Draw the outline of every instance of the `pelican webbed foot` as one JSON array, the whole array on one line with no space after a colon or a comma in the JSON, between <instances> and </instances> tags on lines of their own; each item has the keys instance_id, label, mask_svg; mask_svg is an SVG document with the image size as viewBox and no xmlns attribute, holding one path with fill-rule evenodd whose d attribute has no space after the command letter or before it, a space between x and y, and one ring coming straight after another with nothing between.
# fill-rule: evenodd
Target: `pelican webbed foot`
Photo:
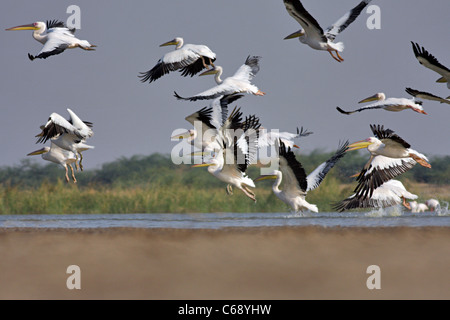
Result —
<instances>
[{"instance_id":1,"label":"pelican webbed foot","mask_svg":"<svg viewBox=\"0 0 450 320\"><path fill-rule=\"evenodd\" d=\"M227 194L229 195L233 195L233 192L232 185L228 184L226 188Z\"/></svg>"},{"instance_id":2,"label":"pelican webbed foot","mask_svg":"<svg viewBox=\"0 0 450 320\"><path fill-rule=\"evenodd\" d=\"M326 50L328 51L333 58L334 59L339 62L342 62L343 60L339 55L337 51L335 50L334 50L339 57L339 58L337 57L333 54L331 49Z\"/></svg>"}]
</instances>

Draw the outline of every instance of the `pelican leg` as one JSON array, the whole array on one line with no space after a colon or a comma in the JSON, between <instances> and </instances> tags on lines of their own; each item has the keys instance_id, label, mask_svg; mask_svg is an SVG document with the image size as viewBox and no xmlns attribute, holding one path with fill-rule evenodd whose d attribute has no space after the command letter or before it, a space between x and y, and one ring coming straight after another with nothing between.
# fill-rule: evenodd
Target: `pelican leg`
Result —
<instances>
[{"instance_id":1,"label":"pelican leg","mask_svg":"<svg viewBox=\"0 0 450 320\"><path fill-rule=\"evenodd\" d=\"M75 153L76 158L75 162L75 166L77 171L80 170L79 164L78 163L79 159L77 153Z\"/></svg>"},{"instance_id":2,"label":"pelican leg","mask_svg":"<svg viewBox=\"0 0 450 320\"><path fill-rule=\"evenodd\" d=\"M425 167L430 168L431 168L431 166L425 159L421 158L414 154L410 153L409 156L413 158L416 162Z\"/></svg>"},{"instance_id":3,"label":"pelican leg","mask_svg":"<svg viewBox=\"0 0 450 320\"><path fill-rule=\"evenodd\" d=\"M71 164L69 164L70 170L71 168L71 172L72 178L74 183L78 182L77 181L75 177L74 170Z\"/></svg>"},{"instance_id":4,"label":"pelican leg","mask_svg":"<svg viewBox=\"0 0 450 320\"><path fill-rule=\"evenodd\" d=\"M209 58L209 64L214 68L215 68L214 64L211 58Z\"/></svg>"},{"instance_id":5,"label":"pelican leg","mask_svg":"<svg viewBox=\"0 0 450 320\"><path fill-rule=\"evenodd\" d=\"M255 202L256 202L255 194L245 186L242 186L242 189L241 189L244 193L246 195Z\"/></svg>"},{"instance_id":6,"label":"pelican leg","mask_svg":"<svg viewBox=\"0 0 450 320\"><path fill-rule=\"evenodd\" d=\"M66 164L65 167L65 178L67 182L68 184L70 180L68 174L68 168Z\"/></svg>"},{"instance_id":7,"label":"pelican leg","mask_svg":"<svg viewBox=\"0 0 450 320\"><path fill-rule=\"evenodd\" d=\"M337 50L335 51L337 56L341 61L341 62L345 60L340 56L338 51Z\"/></svg>"},{"instance_id":8,"label":"pelican leg","mask_svg":"<svg viewBox=\"0 0 450 320\"><path fill-rule=\"evenodd\" d=\"M403 203L403 207L404 206L409 210L411 210L411 205L410 207L409 203L406 202L406 198L402 196L403 201L402 205Z\"/></svg>"},{"instance_id":9,"label":"pelican leg","mask_svg":"<svg viewBox=\"0 0 450 320\"><path fill-rule=\"evenodd\" d=\"M343 62L341 60L334 56L331 50L331 49L326 50L328 51L333 58L334 59L339 62Z\"/></svg>"},{"instance_id":10,"label":"pelican leg","mask_svg":"<svg viewBox=\"0 0 450 320\"><path fill-rule=\"evenodd\" d=\"M80 157L79 164L80 170L83 171L83 168L82 163L83 157L81 152L78 152Z\"/></svg>"},{"instance_id":11,"label":"pelican leg","mask_svg":"<svg viewBox=\"0 0 450 320\"><path fill-rule=\"evenodd\" d=\"M205 61L204 56L201 56L202 62L203 62L203 66L207 69L209 69L209 68Z\"/></svg>"},{"instance_id":12,"label":"pelican leg","mask_svg":"<svg viewBox=\"0 0 450 320\"><path fill-rule=\"evenodd\" d=\"M232 185L228 184L226 188L227 194L229 195L233 195Z\"/></svg>"},{"instance_id":13,"label":"pelican leg","mask_svg":"<svg viewBox=\"0 0 450 320\"><path fill-rule=\"evenodd\" d=\"M260 90L259 90L255 93L254 94L254 95L263 96L265 95L265 92L263 92Z\"/></svg>"}]
</instances>

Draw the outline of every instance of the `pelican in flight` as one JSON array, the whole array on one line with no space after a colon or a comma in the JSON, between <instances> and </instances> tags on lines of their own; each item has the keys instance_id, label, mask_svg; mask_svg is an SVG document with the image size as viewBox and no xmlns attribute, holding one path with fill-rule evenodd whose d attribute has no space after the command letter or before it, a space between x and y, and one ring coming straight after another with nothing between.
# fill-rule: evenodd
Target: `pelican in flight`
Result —
<instances>
[{"instance_id":1,"label":"pelican in flight","mask_svg":"<svg viewBox=\"0 0 450 320\"><path fill-rule=\"evenodd\" d=\"M414 54L420 64L429 69L437 73L442 76L435 82L443 83L447 83L447 86L450 90L450 71L447 67L443 65L431 54L423 47L420 47L417 43L411 42Z\"/></svg>"},{"instance_id":2,"label":"pelican in flight","mask_svg":"<svg viewBox=\"0 0 450 320\"><path fill-rule=\"evenodd\" d=\"M256 198L254 193L250 188L256 188L253 180L246 175L246 171L250 163L252 163L256 154L257 146L257 131L260 126L259 119L253 115L248 117L242 122L242 112L235 108L223 125L220 129L217 138L217 142L220 146L220 149L216 151L214 156L205 161L204 163L193 165L193 167L208 167L208 172L227 184L227 193L232 195L232 186L234 186L242 191L248 197L256 202Z\"/></svg>"},{"instance_id":3,"label":"pelican in flight","mask_svg":"<svg viewBox=\"0 0 450 320\"><path fill-rule=\"evenodd\" d=\"M373 103L364 107L351 111L345 111L339 107L335 108L341 113L349 115L354 113L359 112L366 110L377 109L383 109L388 111L397 112L404 110L410 109L416 112L427 115L422 106L422 101L415 101L411 99L403 98L386 98L385 93L378 93L374 95L360 101L358 103L363 103L378 100L378 102Z\"/></svg>"},{"instance_id":4,"label":"pelican in flight","mask_svg":"<svg viewBox=\"0 0 450 320\"><path fill-rule=\"evenodd\" d=\"M34 56L28 53L28 57L32 61L37 58L41 59L45 59L50 56L62 53L64 50L78 47L85 50L94 50L95 45L90 44L87 40L81 40L75 37L74 34L76 30L75 28L69 29L63 22L55 20L50 20L45 23L43 22L37 22L6 29L7 31L20 30L34 30L33 34L33 38L44 45L38 55Z\"/></svg>"},{"instance_id":5,"label":"pelican in flight","mask_svg":"<svg viewBox=\"0 0 450 320\"><path fill-rule=\"evenodd\" d=\"M430 169L431 167L426 156L410 148L410 144L408 143L390 129L384 129L384 126L370 125L372 131L374 136L361 141L358 141L349 145L349 151L365 148L369 151L370 157L357 178L358 184L355 190L357 198L366 197L371 197L375 189L385 182L409 170L417 163Z\"/></svg>"},{"instance_id":6,"label":"pelican in flight","mask_svg":"<svg viewBox=\"0 0 450 320\"><path fill-rule=\"evenodd\" d=\"M416 98L424 99L429 100L437 101L441 103L445 103L450 104L450 97L448 97L445 99L441 97L435 95L424 91L421 91L410 88L406 88L405 91Z\"/></svg>"},{"instance_id":7,"label":"pelican in flight","mask_svg":"<svg viewBox=\"0 0 450 320\"><path fill-rule=\"evenodd\" d=\"M81 120L71 109L67 108L67 110L70 116L68 120L57 113L52 113L44 126L41 126L41 132L37 135L38 139L36 143L44 143L49 139L60 148L71 151L75 154L76 160L80 155L80 161L76 163L76 167L82 170L83 168L81 163L83 158L81 152L95 147L85 144L87 139L93 136L93 130L91 129L93 125L91 122Z\"/></svg>"},{"instance_id":8,"label":"pelican in flight","mask_svg":"<svg viewBox=\"0 0 450 320\"><path fill-rule=\"evenodd\" d=\"M260 69L259 63L260 57L258 56L248 56L244 64L237 70L233 76L222 79L221 78L223 71L222 67L216 66L212 69L203 72L200 76L214 74L217 86L191 97L185 98L181 97L175 91L175 97L178 99L194 101L199 100L207 100L216 98L222 95L229 95L237 93L247 93L262 96L266 94L259 90L257 86L254 85L250 82Z\"/></svg>"},{"instance_id":9,"label":"pelican in flight","mask_svg":"<svg viewBox=\"0 0 450 320\"><path fill-rule=\"evenodd\" d=\"M177 36L176 38L160 45L160 47L172 45L175 45L175 50L167 53L161 58L158 61L152 69L146 72L141 72L139 76L142 82L148 82L150 83L158 79L169 72L179 70L182 76L193 76L195 75L204 69L209 69L209 66L215 67L213 63L216 59L216 54L209 48L205 45L185 44L183 38Z\"/></svg>"},{"instance_id":10,"label":"pelican in flight","mask_svg":"<svg viewBox=\"0 0 450 320\"><path fill-rule=\"evenodd\" d=\"M280 139L284 143L285 147L294 148L301 148L295 144L294 139L308 136L314 133L307 130L304 130L302 126L300 131L298 127L296 133L286 132L273 131L269 131L263 128L259 130L258 147L261 148L271 146L276 144Z\"/></svg>"},{"instance_id":11,"label":"pelican in flight","mask_svg":"<svg viewBox=\"0 0 450 320\"><path fill-rule=\"evenodd\" d=\"M305 199L308 191L316 189L321 183L327 174L341 158L345 156L345 153L348 147L348 141L342 144L334 155L329 159L321 164L312 172L307 176L305 171L301 163L296 158L290 147L287 148L281 140L279 142L279 170L275 170L273 175L263 175L254 180L259 181L267 179L276 179L272 187L274 194L281 200L291 207L294 212L309 210L317 213L318 209L316 205L308 203ZM283 180L283 191L278 188Z\"/></svg>"},{"instance_id":12,"label":"pelican in flight","mask_svg":"<svg viewBox=\"0 0 450 320\"><path fill-rule=\"evenodd\" d=\"M366 196L358 198L356 193L338 203L333 208L339 212L352 209L363 208L383 208L401 204L410 211L412 206L405 200L407 199L416 200L418 196L409 192L399 180L390 180L385 182L374 190L372 196L364 195Z\"/></svg>"},{"instance_id":13,"label":"pelican in flight","mask_svg":"<svg viewBox=\"0 0 450 320\"><path fill-rule=\"evenodd\" d=\"M341 62L345 60L338 54L344 50L344 44L340 42L335 43L334 41L337 35L347 28L360 14L362 10L366 7L371 0L364 0L348 12L332 25L327 28L324 33L322 28L313 16L312 17L299 0L283 0L287 11L301 26L301 29L287 36L283 39L291 39L299 37L300 42L309 45L312 49L328 51L335 61ZM332 53L335 52L336 56Z\"/></svg>"},{"instance_id":14,"label":"pelican in flight","mask_svg":"<svg viewBox=\"0 0 450 320\"><path fill-rule=\"evenodd\" d=\"M36 155L40 154L43 159L54 163L59 164L65 168L65 177L67 182L71 181L70 180L68 174L68 168L70 168L73 181L75 183L77 182L72 165L72 163L76 162L76 155L71 151L66 150L61 148L51 141L51 147L46 146L40 149L27 154L27 156Z\"/></svg>"},{"instance_id":15,"label":"pelican in flight","mask_svg":"<svg viewBox=\"0 0 450 320\"><path fill-rule=\"evenodd\" d=\"M203 151L212 143L216 143L218 134L220 129L225 123L228 117L228 105L240 98L244 96L240 94L233 94L235 95L220 96L216 99L212 100L209 107L205 107L186 117L185 120L193 125L195 129L190 129L186 132L172 136L171 140L186 139L192 145ZM221 147L217 143L214 147L209 148L213 150Z\"/></svg>"}]
</instances>

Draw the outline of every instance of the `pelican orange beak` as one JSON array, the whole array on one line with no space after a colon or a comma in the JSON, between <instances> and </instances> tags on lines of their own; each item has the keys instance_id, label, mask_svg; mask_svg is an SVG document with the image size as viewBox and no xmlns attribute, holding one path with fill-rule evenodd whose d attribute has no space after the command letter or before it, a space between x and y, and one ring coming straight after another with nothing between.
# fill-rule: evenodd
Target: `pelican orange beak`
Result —
<instances>
[{"instance_id":1,"label":"pelican orange beak","mask_svg":"<svg viewBox=\"0 0 450 320\"><path fill-rule=\"evenodd\" d=\"M349 145L347 150L346 151L346 152L361 149L366 148L372 144L372 143L366 140L361 140L363 141L358 141L353 143Z\"/></svg>"},{"instance_id":2,"label":"pelican orange beak","mask_svg":"<svg viewBox=\"0 0 450 320\"><path fill-rule=\"evenodd\" d=\"M171 137L171 140L180 140L189 138L194 135L192 134L194 133L189 132L191 131L187 131L181 134L175 135Z\"/></svg>"},{"instance_id":3,"label":"pelican orange beak","mask_svg":"<svg viewBox=\"0 0 450 320\"><path fill-rule=\"evenodd\" d=\"M172 39L174 40L171 40L160 45L160 47L174 45L178 45L178 41L175 40L177 39Z\"/></svg>"},{"instance_id":4,"label":"pelican orange beak","mask_svg":"<svg viewBox=\"0 0 450 320\"><path fill-rule=\"evenodd\" d=\"M376 95L371 96L360 101L357 103L363 103L372 101L376 101L380 99L379 98L378 94L374 94Z\"/></svg>"},{"instance_id":5,"label":"pelican orange beak","mask_svg":"<svg viewBox=\"0 0 450 320\"><path fill-rule=\"evenodd\" d=\"M277 176L275 175L262 175L254 180L255 182L264 180L273 179L277 179Z\"/></svg>"},{"instance_id":6,"label":"pelican orange beak","mask_svg":"<svg viewBox=\"0 0 450 320\"><path fill-rule=\"evenodd\" d=\"M22 25L6 29L4 30L8 31L25 30L39 30L39 27L36 27L34 23L30 24L24 25Z\"/></svg>"},{"instance_id":7,"label":"pelican orange beak","mask_svg":"<svg viewBox=\"0 0 450 320\"><path fill-rule=\"evenodd\" d=\"M201 76L208 75L212 75L217 73L217 70L214 68L207 70L204 72L198 75Z\"/></svg>"},{"instance_id":8,"label":"pelican orange beak","mask_svg":"<svg viewBox=\"0 0 450 320\"><path fill-rule=\"evenodd\" d=\"M201 163L203 164L198 164L192 165L193 169L194 167L196 168L201 167L205 167L212 166L215 164L213 163Z\"/></svg>"},{"instance_id":9,"label":"pelican orange beak","mask_svg":"<svg viewBox=\"0 0 450 320\"><path fill-rule=\"evenodd\" d=\"M299 30L285 37L284 40L291 39L293 39L304 35L306 33L302 30Z\"/></svg>"},{"instance_id":10,"label":"pelican orange beak","mask_svg":"<svg viewBox=\"0 0 450 320\"><path fill-rule=\"evenodd\" d=\"M27 156L36 155L42 154L47 152L45 148L41 148L41 149L34 151L28 154L27 155Z\"/></svg>"}]
</instances>

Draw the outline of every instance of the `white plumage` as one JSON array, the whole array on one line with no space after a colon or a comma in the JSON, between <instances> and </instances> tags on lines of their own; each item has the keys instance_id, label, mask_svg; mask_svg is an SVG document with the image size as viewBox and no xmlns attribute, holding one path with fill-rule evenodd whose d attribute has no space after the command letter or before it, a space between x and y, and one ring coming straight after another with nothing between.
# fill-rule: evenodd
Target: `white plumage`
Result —
<instances>
[{"instance_id":1,"label":"white plumage","mask_svg":"<svg viewBox=\"0 0 450 320\"><path fill-rule=\"evenodd\" d=\"M60 165L65 168L65 178L68 183L70 180L68 174L68 168L70 168L73 181L75 183L77 182L72 165L72 164L77 161L75 153L61 148L52 141L50 147L46 146L40 149L27 154L27 156L36 155L40 154L43 159Z\"/></svg>"},{"instance_id":2,"label":"white plumage","mask_svg":"<svg viewBox=\"0 0 450 320\"><path fill-rule=\"evenodd\" d=\"M175 97L178 99L193 101L214 99L223 95L230 95L238 93L246 93L263 96L265 93L260 91L257 86L253 85L251 81L260 69L259 64L260 57L256 56L249 56L241 67L236 71L234 75L223 80L221 78L223 71L222 67L216 66L212 69L204 72L200 75L214 74L217 86L213 87L194 96L185 98L180 96L175 92Z\"/></svg>"},{"instance_id":3,"label":"white plumage","mask_svg":"<svg viewBox=\"0 0 450 320\"><path fill-rule=\"evenodd\" d=\"M210 48L205 45L185 44L183 38L177 36L176 38L160 45L161 46L176 45L175 50L167 53L163 57L159 59L155 66L147 72L141 72L139 76L142 82L148 82L150 83L173 71L180 71L182 76L193 76L209 66L214 66L213 62L216 60L216 55Z\"/></svg>"},{"instance_id":4,"label":"white plumage","mask_svg":"<svg viewBox=\"0 0 450 320\"><path fill-rule=\"evenodd\" d=\"M386 98L385 93L377 93L377 94L362 100L358 102L360 103L369 102L374 100L378 100L378 102L373 103L361 108L351 111L344 111L339 107L335 108L340 112L348 115L366 110L375 109L382 109L393 112L397 112L409 109L422 114L427 114L424 110L422 106L422 102L411 99L403 98Z\"/></svg>"},{"instance_id":5,"label":"white plumage","mask_svg":"<svg viewBox=\"0 0 450 320\"><path fill-rule=\"evenodd\" d=\"M450 69L440 63L437 58L428 52L424 47L420 47L417 43L411 42L414 54L420 64L429 69L437 73L441 76L436 82L445 83L450 90Z\"/></svg>"},{"instance_id":6,"label":"white plumage","mask_svg":"<svg viewBox=\"0 0 450 320\"><path fill-rule=\"evenodd\" d=\"M259 177L254 181L259 181L267 179L276 179L272 187L273 192L279 199L291 207L294 212L308 210L314 212L318 212L317 206L306 201L307 192L316 189L321 183L327 174L344 155L348 147L348 141L342 144L334 155L329 159L318 166L314 171L307 175L301 163L296 158L290 147L287 148L282 141L279 141L279 170L274 170L273 175L264 175ZM280 184L282 184L282 190L279 189Z\"/></svg>"},{"instance_id":7,"label":"white plumage","mask_svg":"<svg viewBox=\"0 0 450 320\"><path fill-rule=\"evenodd\" d=\"M410 205L406 201L407 198L413 200L418 198L418 196L409 192L399 180L390 180L385 182L374 190L371 196L367 195L363 197L358 197L356 193L336 204L334 208L340 212L347 210L362 208L383 208L401 204L405 206L407 209L411 210Z\"/></svg>"},{"instance_id":8,"label":"white plumage","mask_svg":"<svg viewBox=\"0 0 450 320\"><path fill-rule=\"evenodd\" d=\"M41 59L45 59L50 56L59 54L63 52L67 49L77 48L78 47L85 50L94 50L95 45L90 44L87 40L81 40L75 37L74 33L76 29L68 29L63 22L55 20L51 21L43 22L36 22L31 24L19 26L7 29L5 29L10 31L17 30L34 30L33 34L33 38L44 45L40 52L35 56L28 54L29 59L33 60L37 58Z\"/></svg>"},{"instance_id":9,"label":"white plumage","mask_svg":"<svg viewBox=\"0 0 450 320\"><path fill-rule=\"evenodd\" d=\"M90 122L81 120L71 109L67 108L67 110L70 116L68 120L67 120L57 113L52 113L45 125L41 126L41 132L35 137L38 137L37 143L44 143L51 138L52 143L66 150L72 151L75 155L77 160L79 155L80 161L76 163L77 168L83 169L82 164L82 151L94 148L93 146L88 145L85 143L87 139L93 136L92 123Z\"/></svg>"},{"instance_id":10,"label":"white plumage","mask_svg":"<svg viewBox=\"0 0 450 320\"><path fill-rule=\"evenodd\" d=\"M371 197L374 190L389 180L409 170L417 163L430 169L431 167L426 156L409 147L411 145L389 129L384 129L384 126L371 125L370 127L375 137L370 137L364 140L353 143L349 145L349 151L365 148L370 152L370 157L357 178L358 184L355 190L358 198L365 197Z\"/></svg>"},{"instance_id":11,"label":"white plumage","mask_svg":"<svg viewBox=\"0 0 450 320\"><path fill-rule=\"evenodd\" d=\"M324 31L314 17L312 17L299 0L284 0L284 2L287 12L300 24L302 28L286 37L284 39L290 39L298 37L301 42L316 50L324 50L329 52L330 54L336 61L341 62L345 60L338 54L344 50L344 44L340 42L335 43L334 41L337 35L344 30L359 16L361 12L368 4L372 0L364 0L330 26ZM336 56L332 55L335 51Z\"/></svg>"}]
</instances>

